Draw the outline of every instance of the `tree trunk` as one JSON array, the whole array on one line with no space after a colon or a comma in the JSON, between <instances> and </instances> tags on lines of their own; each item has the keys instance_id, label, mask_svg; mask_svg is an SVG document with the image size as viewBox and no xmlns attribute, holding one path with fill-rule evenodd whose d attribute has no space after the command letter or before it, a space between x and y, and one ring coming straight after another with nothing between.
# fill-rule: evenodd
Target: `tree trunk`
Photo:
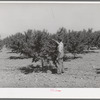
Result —
<instances>
[{"instance_id":1,"label":"tree trunk","mask_svg":"<svg viewBox=\"0 0 100 100\"><path fill-rule=\"evenodd\" d=\"M75 60L76 57L76 53L73 53L74 57Z\"/></svg>"}]
</instances>

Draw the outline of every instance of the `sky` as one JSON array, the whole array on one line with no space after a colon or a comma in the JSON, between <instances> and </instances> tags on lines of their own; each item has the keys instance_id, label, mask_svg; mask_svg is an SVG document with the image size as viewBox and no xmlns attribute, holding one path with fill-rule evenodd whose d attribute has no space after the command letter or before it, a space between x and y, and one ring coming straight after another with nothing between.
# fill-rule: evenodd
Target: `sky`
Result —
<instances>
[{"instance_id":1,"label":"sky","mask_svg":"<svg viewBox=\"0 0 100 100\"><path fill-rule=\"evenodd\" d=\"M14 34L18 32L22 32L26 31L29 29L37 29L41 30L45 29L49 31L47 32L54 33L61 27L65 27L68 31L70 29L77 30L81 30L91 28L93 28L93 30L100 30L100 4L75 4L65 4L67 3L61 4L56 4L50 3L46 4L34 3L4 3L6 4L0 3L0 32L1 38L4 38L12 34Z\"/></svg>"}]
</instances>

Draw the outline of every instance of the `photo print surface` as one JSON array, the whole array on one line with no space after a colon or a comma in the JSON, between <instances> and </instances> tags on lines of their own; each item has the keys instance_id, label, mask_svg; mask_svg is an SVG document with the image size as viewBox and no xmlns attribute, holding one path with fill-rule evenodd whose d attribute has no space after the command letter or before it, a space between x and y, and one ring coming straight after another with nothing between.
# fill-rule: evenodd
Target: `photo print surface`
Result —
<instances>
[{"instance_id":1,"label":"photo print surface","mask_svg":"<svg viewBox=\"0 0 100 100\"><path fill-rule=\"evenodd\" d=\"M0 88L100 88L100 21L99 23L100 17L100 4L78 3L0 3Z\"/></svg>"}]
</instances>

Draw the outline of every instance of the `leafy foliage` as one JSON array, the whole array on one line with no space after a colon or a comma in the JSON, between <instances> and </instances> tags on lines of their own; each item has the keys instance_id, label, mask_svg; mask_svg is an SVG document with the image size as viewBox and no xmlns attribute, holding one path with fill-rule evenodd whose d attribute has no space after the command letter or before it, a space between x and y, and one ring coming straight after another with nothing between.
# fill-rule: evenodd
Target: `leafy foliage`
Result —
<instances>
[{"instance_id":1,"label":"leafy foliage","mask_svg":"<svg viewBox=\"0 0 100 100\"><path fill-rule=\"evenodd\" d=\"M57 45L52 39L58 40L59 38L63 40L64 46L64 50L66 54L68 52L73 54L75 58L76 54L83 53L83 52L86 48L85 48L87 45L87 50L89 50L90 47L95 47L100 48L100 31L95 31L94 33L92 29L85 30L85 29L81 31L66 30L66 28L62 27L63 28L59 28L55 34L51 34L45 30L28 30L23 33L17 33L14 35L12 35L4 39L3 42L6 46L6 47L11 49L14 52L26 55L27 56L33 58L32 62L33 61L43 60L42 61L46 59L46 60L51 59L54 63L55 61L58 53L57 49Z\"/></svg>"},{"instance_id":2,"label":"leafy foliage","mask_svg":"<svg viewBox=\"0 0 100 100\"><path fill-rule=\"evenodd\" d=\"M84 49L83 37L82 39L80 32L76 32L72 31L73 32L69 33L68 38L67 47L68 51L74 55L75 58L76 54L82 53L82 52Z\"/></svg>"}]
</instances>

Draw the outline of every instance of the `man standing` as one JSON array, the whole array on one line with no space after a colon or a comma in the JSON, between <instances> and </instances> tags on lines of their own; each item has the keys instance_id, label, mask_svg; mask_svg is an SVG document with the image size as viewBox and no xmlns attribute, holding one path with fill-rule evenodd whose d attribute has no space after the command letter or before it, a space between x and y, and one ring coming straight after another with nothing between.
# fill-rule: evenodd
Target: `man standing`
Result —
<instances>
[{"instance_id":1,"label":"man standing","mask_svg":"<svg viewBox=\"0 0 100 100\"><path fill-rule=\"evenodd\" d=\"M61 39L57 39L59 40L57 41L53 39L53 41L55 41L58 45L58 53L56 65L57 65L57 73L59 74L64 73L63 58L64 56L64 45Z\"/></svg>"}]
</instances>

